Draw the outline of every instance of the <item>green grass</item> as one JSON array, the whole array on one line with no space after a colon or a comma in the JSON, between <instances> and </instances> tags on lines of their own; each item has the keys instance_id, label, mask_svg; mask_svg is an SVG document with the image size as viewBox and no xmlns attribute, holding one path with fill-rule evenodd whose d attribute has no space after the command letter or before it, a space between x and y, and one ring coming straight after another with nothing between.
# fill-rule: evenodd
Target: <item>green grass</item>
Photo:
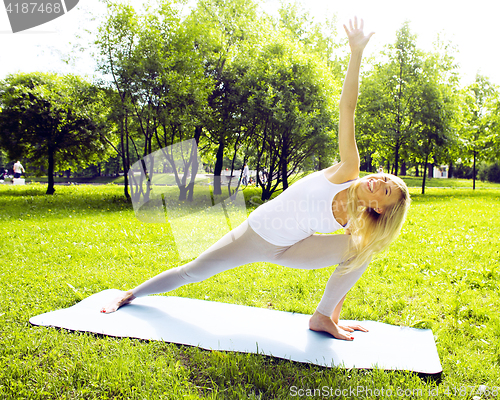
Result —
<instances>
[{"instance_id":1,"label":"green grass","mask_svg":"<svg viewBox=\"0 0 500 400\"><path fill-rule=\"evenodd\" d=\"M472 398L470 388L467 396L454 395L454 390L484 385L490 388L500 386L500 254L500 224L498 216L500 197L495 190L428 189L426 195L419 195L419 189L412 189L413 204L401 236L386 252L378 256L347 298L341 317L348 319L381 321L386 323L432 329L443 368L442 382L438 383L420 378L413 373L332 369L251 354L211 351L165 343L103 337L29 325L28 320L34 315L73 305L83 298L108 288L128 289L166 269L181 264L168 224L144 224L136 219L130 205L123 201L123 188L116 185L90 186L58 186L55 196L45 196L45 185L34 184L25 186L0 185L0 228L3 233L0 278L0 398L5 399L116 399L242 398L259 399L291 398L290 388L351 388L392 389L396 399L397 389L417 394L414 398ZM325 284L333 269L302 271L264 263L259 263L226 272L203 282L179 288L172 295L312 314L319 301ZM257 194L256 189L249 189L248 197ZM351 396L346 398L375 398L371 396ZM499 397L482 395L482 399Z\"/></svg>"},{"instance_id":2,"label":"green grass","mask_svg":"<svg viewBox=\"0 0 500 400\"><path fill-rule=\"evenodd\" d=\"M426 188L472 188L473 184L472 179L454 179L426 178ZM105 184L109 183L124 184L124 176L118 177L107 177L85 178L55 178L55 182L60 183L92 183ZM172 175L168 174L155 174L154 183L163 184L175 185L175 181ZM421 188L423 178L411 176L403 176L401 177L409 187ZM481 189L485 188L490 189L500 189L500 184L488 182L486 181L476 180L476 188ZM32 182L47 183L47 177L30 177L26 178L27 183ZM365 172L361 172L361 176L367 175L370 173ZM297 178L296 177L292 178L290 183Z\"/></svg>"},{"instance_id":3,"label":"green grass","mask_svg":"<svg viewBox=\"0 0 500 400\"><path fill-rule=\"evenodd\" d=\"M458 179L454 178L450 179L444 178L426 178L426 188L468 188L472 189L473 183L472 179ZM408 176L403 176L402 178L409 187L416 187L421 188L423 178L419 178ZM500 184L488 182L486 181L476 180L476 189L500 189Z\"/></svg>"},{"instance_id":4,"label":"green grass","mask_svg":"<svg viewBox=\"0 0 500 400\"><path fill-rule=\"evenodd\" d=\"M103 176L101 177L87 177L89 178L81 177L69 177L71 178L63 177L54 177L54 182L61 184L73 183L78 184L78 183L83 184L87 183L88 184L94 183L101 184L115 183L116 184L124 184L124 176L115 177L111 177ZM45 176L40 177L30 176L24 177L27 183L48 183L48 178Z\"/></svg>"},{"instance_id":5,"label":"green grass","mask_svg":"<svg viewBox=\"0 0 500 400\"><path fill-rule=\"evenodd\" d=\"M426 188L468 188L472 189L473 185L472 179L442 178L430 178L426 177ZM421 188L423 179L422 177L406 176L399 176L404 180L408 187L415 188ZM476 189L500 189L500 184L496 183L492 183L487 181L476 180ZM361 172L359 176L364 176L370 174L366 172Z\"/></svg>"}]
</instances>

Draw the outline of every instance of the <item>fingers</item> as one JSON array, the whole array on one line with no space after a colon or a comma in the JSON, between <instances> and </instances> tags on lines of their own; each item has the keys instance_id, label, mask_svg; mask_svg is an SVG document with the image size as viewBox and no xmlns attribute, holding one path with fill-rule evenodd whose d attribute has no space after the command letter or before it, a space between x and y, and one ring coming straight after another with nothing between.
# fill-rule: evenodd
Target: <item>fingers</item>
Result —
<instances>
[{"instance_id":1,"label":"fingers","mask_svg":"<svg viewBox=\"0 0 500 400\"><path fill-rule=\"evenodd\" d=\"M356 325L352 326L352 324L350 327L355 330L359 331L368 332L368 331L369 330L364 327L360 325Z\"/></svg>"},{"instance_id":2,"label":"fingers","mask_svg":"<svg viewBox=\"0 0 500 400\"><path fill-rule=\"evenodd\" d=\"M352 332L355 330L353 329L349 326L345 326L339 325L339 329L340 328L348 332Z\"/></svg>"},{"instance_id":3,"label":"fingers","mask_svg":"<svg viewBox=\"0 0 500 400\"><path fill-rule=\"evenodd\" d=\"M334 337L338 339L350 341L354 340L354 336L351 333L355 331L369 332L367 331L369 330L360 325L338 325L338 328L342 329L341 330L337 330L337 332L335 332Z\"/></svg>"},{"instance_id":4,"label":"fingers","mask_svg":"<svg viewBox=\"0 0 500 400\"><path fill-rule=\"evenodd\" d=\"M359 26L358 25L358 20L356 15L354 18L354 25L353 22L350 18L349 23L350 32L358 29L363 30L364 28L364 20L361 18L360 17ZM344 28L346 31L346 33L349 33L349 31L347 28L345 24L344 23Z\"/></svg>"},{"instance_id":5,"label":"fingers","mask_svg":"<svg viewBox=\"0 0 500 400\"><path fill-rule=\"evenodd\" d=\"M350 332L357 331L368 332L368 329L367 329L360 325L339 325L339 327L346 331Z\"/></svg>"}]
</instances>

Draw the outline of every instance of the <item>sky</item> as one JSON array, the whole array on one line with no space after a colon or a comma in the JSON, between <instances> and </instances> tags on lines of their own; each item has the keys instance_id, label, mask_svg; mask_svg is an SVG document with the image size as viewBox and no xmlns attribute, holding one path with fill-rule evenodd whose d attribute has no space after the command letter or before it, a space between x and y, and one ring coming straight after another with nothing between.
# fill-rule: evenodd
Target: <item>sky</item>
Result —
<instances>
[{"instance_id":1,"label":"sky","mask_svg":"<svg viewBox=\"0 0 500 400\"><path fill-rule=\"evenodd\" d=\"M410 29L417 37L417 46L429 52L439 33L443 38L451 41L457 48L458 52L455 56L459 64L464 86L472 82L477 72L487 76L496 84L500 86L500 61L498 19L500 4L495 0L476 0L472 2L463 2L444 0L419 0L415 1L395 0L350 0L346 1L330 0L302 0L302 5L318 23L326 16L337 15L337 28L339 33L343 34L342 23L346 22L355 15L364 19L366 32L376 32L365 51L366 55L376 54L387 44L394 42L396 32L406 20L410 20ZM65 15L43 25L13 34L5 8L0 3L0 80L10 73L38 71L54 71L62 73L74 73L90 76L94 75L94 65L90 51L76 51L73 46L77 43L84 43L92 38L92 34L85 34L85 28L95 32L97 23L91 20L91 12L98 17L104 15L105 7L97 0L80 0L79 4ZM276 12L280 0L263 0L263 9L270 13ZM70 57L74 60L68 64L61 60ZM84 38L78 40L77 35L83 34Z\"/></svg>"}]
</instances>

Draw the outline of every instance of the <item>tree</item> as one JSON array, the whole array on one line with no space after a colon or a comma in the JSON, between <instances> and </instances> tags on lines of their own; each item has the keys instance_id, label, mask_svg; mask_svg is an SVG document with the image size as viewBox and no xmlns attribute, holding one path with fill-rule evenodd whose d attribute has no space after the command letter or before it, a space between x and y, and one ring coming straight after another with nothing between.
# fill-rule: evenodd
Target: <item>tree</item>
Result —
<instances>
[{"instance_id":1,"label":"tree","mask_svg":"<svg viewBox=\"0 0 500 400\"><path fill-rule=\"evenodd\" d=\"M98 29L97 39L94 43L98 51L97 58L98 68L110 82L109 86L113 89L108 92L108 99L112 111L109 116L118 124L118 135L116 139L114 130L110 130L103 136L105 140L116 152L121 159L124 172L125 185L124 192L126 199L130 199L128 177L127 173L131 165L131 155L130 146L132 138L130 128L132 110L131 97L129 92L132 76L129 66L129 61L132 56L132 51L137 40L137 17L132 7L125 5L108 3L108 17Z\"/></svg>"},{"instance_id":2,"label":"tree","mask_svg":"<svg viewBox=\"0 0 500 400\"><path fill-rule=\"evenodd\" d=\"M365 145L359 149L364 151L359 155L363 156L365 152L378 153L378 157L392 161L392 172L397 175L399 171L400 160L408 158L408 146L414 132L415 116L415 111L418 107L418 101L421 91L421 74L423 70L423 54L416 46L416 36L410 33L409 22L405 22L397 34L396 42L388 47L382 55L386 58L387 62L377 64L371 73L366 75L361 82L356 122L359 127L359 141Z\"/></svg>"},{"instance_id":3,"label":"tree","mask_svg":"<svg viewBox=\"0 0 500 400\"><path fill-rule=\"evenodd\" d=\"M454 159L454 153L457 141L458 111L457 106L458 100L456 96L459 79L456 71L458 67L452 54L453 48L452 44L441 41L438 36L434 52L425 54L423 58L422 68L419 78L420 93L412 111L415 129L408 146L408 160L413 162L417 166L423 163L422 195L425 191L426 174L424 170L428 167L431 172L430 160L441 163L451 163Z\"/></svg>"},{"instance_id":4,"label":"tree","mask_svg":"<svg viewBox=\"0 0 500 400\"><path fill-rule=\"evenodd\" d=\"M157 166L152 164L146 165L143 158L157 149L164 149L174 143L195 137L199 140L201 133L201 116L206 108L207 98L210 88L210 80L203 75L203 61L196 49L196 40L199 35L197 27L181 21L180 10L175 2L163 1L156 8L147 8L143 14L139 14L130 6L119 4L110 4L108 18L100 28L96 44L100 52L100 68L111 75L111 83L120 97L120 102L115 114L120 125L120 135L121 147L114 147L124 160L124 167L130 167L129 141L135 153L136 159L143 159L143 167L146 175L139 175L151 183ZM186 181L188 170L184 168L184 177L179 177L175 164L171 163L180 193L180 199L184 199L195 177L192 173L190 181ZM132 176L135 196L148 196L150 185L144 185L140 178L137 182ZM156 162L161 159L157 157L148 157L149 162ZM172 159L165 151L163 162Z\"/></svg>"},{"instance_id":5,"label":"tree","mask_svg":"<svg viewBox=\"0 0 500 400\"><path fill-rule=\"evenodd\" d=\"M240 122L240 94L237 85L244 71L235 63L241 53L249 54L253 52L252 46L256 43L257 29L265 29L257 17L257 4L252 0L201 0L196 8L190 16L190 26L198 26L200 34L196 40L196 48L203 60L205 75L213 81L213 90L208 97L210 112L204 122L205 136L216 148L214 172L214 194L221 195L221 174L223 166L224 156L228 150L238 146L237 140L241 139Z\"/></svg>"},{"instance_id":6,"label":"tree","mask_svg":"<svg viewBox=\"0 0 500 400\"><path fill-rule=\"evenodd\" d=\"M424 168L428 165L431 156L438 154L438 149L446 146L447 142L451 139L451 121L453 117L453 110L449 94L435 80L429 79L422 87L422 91L420 97L420 107L415 111L416 129L416 133L413 141L416 148L414 151L420 153L424 159ZM422 183L422 195L425 191L426 173L424 173Z\"/></svg>"},{"instance_id":7,"label":"tree","mask_svg":"<svg viewBox=\"0 0 500 400\"><path fill-rule=\"evenodd\" d=\"M463 91L462 106L462 122L463 126L461 131L462 153L463 158L472 163L473 173L473 189L475 189L476 171L477 163L493 155L494 145L498 136L498 117L497 113L499 106L496 89L491 83L487 77L477 74L475 82L470 85Z\"/></svg>"},{"instance_id":8,"label":"tree","mask_svg":"<svg viewBox=\"0 0 500 400\"><path fill-rule=\"evenodd\" d=\"M47 194L54 194L54 169L67 169L70 163L81 166L100 160L107 152L100 136L100 128L103 124L103 111L101 107L102 93L97 87L76 76L70 75L62 76L46 73L10 74L0 85L0 144L8 151L10 158L17 158L21 155L30 159L31 163L48 169L48 181Z\"/></svg>"},{"instance_id":9,"label":"tree","mask_svg":"<svg viewBox=\"0 0 500 400\"><path fill-rule=\"evenodd\" d=\"M266 169L270 177L263 187L262 200L268 200L281 183L283 190L288 188L288 178L299 170L305 161L333 140L334 123L333 118L336 87L332 84L333 80L327 67L315 55L307 53L301 45L292 43L282 35L278 35L275 39L265 46L252 63L245 77L245 85L248 91L247 102L244 107L247 129L253 129L253 157L257 170Z\"/></svg>"}]
</instances>

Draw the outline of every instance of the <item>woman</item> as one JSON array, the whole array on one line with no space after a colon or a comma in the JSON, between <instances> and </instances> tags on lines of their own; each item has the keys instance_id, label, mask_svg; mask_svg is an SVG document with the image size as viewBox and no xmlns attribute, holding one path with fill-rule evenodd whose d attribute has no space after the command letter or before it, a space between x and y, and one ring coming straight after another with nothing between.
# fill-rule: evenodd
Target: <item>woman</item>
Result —
<instances>
[{"instance_id":1,"label":"woman","mask_svg":"<svg viewBox=\"0 0 500 400\"><path fill-rule=\"evenodd\" d=\"M324 295L309 323L310 330L327 332L339 339L352 340L351 332L355 330L366 331L361 325L340 325L339 316L346 294L364 272L373 254L385 249L400 232L410 201L408 191L404 182L395 176L384 174L369 175L359 179L359 156L355 140L354 117L357 100L359 73L363 50L373 34L365 35L363 31L363 19L358 23L356 17L348 28L344 25L349 41L351 56L340 100L339 147L341 160L338 164L312 174L298 181L274 199L257 208L244 223L226 235L194 260L182 266L165 271L133 289L124 293L100 311L107 313L116 311L120 306L127 304L137 297L169 291L188 283L199 282L225 270L249 263L263 261L295 268L315 269L340 264L327 283ZM330 235L319 235L314 232L329 233L348 226L346 234Z\"/></svg>"}]
</instances>

